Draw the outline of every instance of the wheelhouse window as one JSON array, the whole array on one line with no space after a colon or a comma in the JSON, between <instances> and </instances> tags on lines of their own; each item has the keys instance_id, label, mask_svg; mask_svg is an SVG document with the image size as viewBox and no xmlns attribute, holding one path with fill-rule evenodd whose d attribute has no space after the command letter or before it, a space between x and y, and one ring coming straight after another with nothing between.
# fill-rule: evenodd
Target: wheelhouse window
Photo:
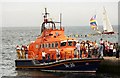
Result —
<instances>
[{"instance_id":1,"label":"wheelhouse window","mask_svg":"<svg viewBox=\"0 0 120 78\"><path fill-rule=\"evenodd\" d=\"M51 46L50 42L48 47L50 48Z\"/></svg>"},{"instance_id":2,"label":"wheelhouse window","mask_svg":"<svg viewBox=\"0 0 120 78\"><path fill-rule=\"evenodd\" d=\"M45 48L49 48L49 43L46 44L47 47Z\"/></svg>"},{"instance_id":3,"label":"wheelhouse window","mask_svg":"<svg viewBox=\"0 0 120 78\"><path fill-rule=\"evenodd\" d=\"M47 42L45 45L45 48L47 48Z\"/></svg>"},{"instance_id":4,"label":"wheelhouse window","mask_svg":"<svg viewBox=\"0 0 120 78\"><path fill-rule=\"evenodd\" d=\"M42 44L40 46L42 49Z\"/></svg>"},{"instance_id":5,"label":"wheelhouse window","mask_svg":"<svg viewBox=\"0 0 120 78\"><path fill-rule=\"evenodd\" d=\"M42 48L44 48L44 44L42 44Z\"/></svg>"},{"instance_id":6,"label":"wheelhouse window","mask_svg":"<svg viewBox=\"0 0 120 78\"><path fill-rule=\"evenodd\" d=\"M41 48L41 44L39 47Z\"/></svg>"},{"instance_id":7,"label":"wheelhouse window","mask_svg":"<svg viewBox=\"0 0 120 78\"><path fill-rule=\"evenodd\" d=\"M66 42L61 42L61 46L66 46Z\"/></svg>"},{"instance_id":8,"label":"wheelhouse window","mask_svg":"<svg viewBox=\"0 0 120 78\"><path fill-rule=\"evenodd\" d=\"M55 46L56 47L58 47L58 43L56 41Z\"/></svg>"},{"instance_id":9,"label":"wheelhouse window","mask_svg":"<svg viewBox=\"0 0 120 78\"><path fill-rule=\"evenodd\" d=\"M62 40L60 46L66 46L67 42L68 44L68 46L75 46L76 45L76 41L74 40L67 40L69 41L65 40L63 42Z\"/></svg>"},{"instance_id":10,"label":"wheelhouse window","mask_svg":"<svg viewBox=\"0 0 120 78\"><path fill-rule=\"evenodd\" d=\"M72 46L72 41L68 41L68 46Z\"/></svg>"},{"instance_id":11,"label":"wheelhouse window","mask_svg":"<svg viewBox=\"0 0 120 78\"><path fill-rule=\"evenodd\" d=\"M54 44L53 42L51 47L54 48Z\"/></svg>"}]
</instances>

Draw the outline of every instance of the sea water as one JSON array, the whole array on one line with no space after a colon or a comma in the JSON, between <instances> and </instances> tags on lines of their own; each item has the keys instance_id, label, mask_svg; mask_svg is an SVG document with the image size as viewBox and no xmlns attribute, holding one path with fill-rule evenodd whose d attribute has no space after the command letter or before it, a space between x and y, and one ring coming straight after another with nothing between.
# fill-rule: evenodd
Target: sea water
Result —
<instances>
[{"instance_id":1,"label":"sea water","mask_svg":"<svg viewBox=\"0 0 120 78\"><path fill-rule=\"evenodd\" d=\"M40 27L2 27L2 53L1 51L2 56L1 59L2 57L2 62L0 62L0 66L2 70L1 72L0 70L0 74L3 76L39 76L43 77L45 76L47 78L47 77L58 78L86 78L90 77L88 78L94 78L92 77L96 78L96 77L104 78L108 77L107 78L111 77L109 78L115 77L109 74L103 73L95 74L97 73L93 74L89 73L91 74L86 73L88 74L78 73L52 73L42 72L38 70L15 70L15 59L17 58L16 55L15 47L18 45L28 45L30 42L35 40L40 34ZM84 40L89 40L93 41L97 40L98 43L101 37L102 38L104 39L102 40L109 40L111 42L118 42L118 35L96 35L92 36L92 35L88 37L87 35L85 38L85 35L92 34L96 33L88 26L68 26L64 27L65 29L65 35L67 36L71 34L78 34L81 36L78 38L77 39L81 41ZM114 30L117 32L118 32L117 27L118 26L114 26ZM102 32L102 27L100 29Z\"/></svg>"}]
</instances>

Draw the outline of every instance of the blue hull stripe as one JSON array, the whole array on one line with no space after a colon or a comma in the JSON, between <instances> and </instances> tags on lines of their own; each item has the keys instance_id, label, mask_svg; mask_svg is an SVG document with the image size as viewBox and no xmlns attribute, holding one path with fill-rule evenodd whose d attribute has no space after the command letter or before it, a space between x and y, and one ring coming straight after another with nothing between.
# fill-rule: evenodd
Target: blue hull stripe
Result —
<instances>
[{"instance_id":1,"label":"blue hull stripe","mask_svg":"<svg viewBox=\"0 0 120 78\"><path fill-rule=\"evenodd\" d=\"M18 60L14 61L16 62L16 68L38 68L42 70L73 70L77 71L81 70L86 71L90 71L97 70L97 69L99 65L102 60L103 59L94 59L90 60L86 59L88 60L85 59L83 60L69 60L58 62L47 64L43 65L45 64L42 65L33 63L33 61L31 60Z\"/></svg>"}]
</instances>

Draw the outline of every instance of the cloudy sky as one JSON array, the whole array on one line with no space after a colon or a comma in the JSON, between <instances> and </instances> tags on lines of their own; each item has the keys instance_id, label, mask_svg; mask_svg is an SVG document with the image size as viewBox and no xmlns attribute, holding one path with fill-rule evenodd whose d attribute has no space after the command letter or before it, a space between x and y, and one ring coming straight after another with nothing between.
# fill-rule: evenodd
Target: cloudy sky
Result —
<instances>
[{"instance_id":1,"label":"cloudy sky","mask_svg":"<svg viewBox=\"0 0 120 78\"><path fill-rule=\"evenodd\" d=\"M59 21L59 14L62 13L62 25L65 26L89 26L89 21L92 16L96 14L97 16L97 21L99 25L102 25L102 19L103 5L106 8L108 16L112 25L117 25L118 23L118 0L90 0L92 1L86 0L80 0L82 1L76 0L2 0L2 6L1 10L2 14L1 13L2 19L2 26L5 27L16 27L21 26L19 27L28 26L32 26L39 27L41 24L43 20L43 16L42 13L44 12L44 8L48 8L47 9L50 14L49 16L54 20Z\"/></svg>"}]
</instances>

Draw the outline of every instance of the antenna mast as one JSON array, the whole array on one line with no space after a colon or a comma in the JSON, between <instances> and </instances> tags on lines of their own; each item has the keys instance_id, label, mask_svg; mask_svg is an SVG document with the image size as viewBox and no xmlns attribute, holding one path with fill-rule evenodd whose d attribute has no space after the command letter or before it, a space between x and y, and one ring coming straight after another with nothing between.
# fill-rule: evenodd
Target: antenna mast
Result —
<instances>
[{"instance_id":1,"label":"antenna mast","mask_svg":"<svg viewBox=\"0 0 120 78\"><path fill-rule=\"evenodd\" d=\"M60 27L61 29L62 19L62 13L60 13Z\"/></svg>"},{"instance_id":2,"label":"antenna mast","mask_svg":"<svg viewBox=\"0 0 120 78\"><path fill-rule=\"evenodd\" d=\"M45 13L44 18L44 22L47 22L48 20L47 15L50 13L47 13L47 8L45 8L45 12L44 15Z\"/></svg>"},{"instance_id":3,"label":"antenna mast","mask_svg":"<svg viewBox=\"0 0 120 78\"><path fill-rule=\"evenodd\" d=\"M47 15L50 13L47 13L47 8L45 8L45 15L44 15L47 19Z\"/></svg>"}]
</instances>

